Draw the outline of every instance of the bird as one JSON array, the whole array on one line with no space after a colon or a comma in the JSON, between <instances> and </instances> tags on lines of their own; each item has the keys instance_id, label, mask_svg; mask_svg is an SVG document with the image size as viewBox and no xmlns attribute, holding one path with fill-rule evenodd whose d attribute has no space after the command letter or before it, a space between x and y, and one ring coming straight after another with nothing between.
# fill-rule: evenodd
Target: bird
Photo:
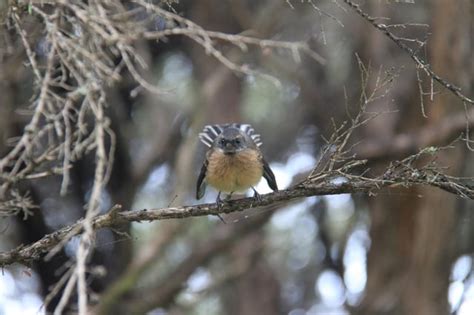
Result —
<instances>
[{"instance_id":1,"label":"bird","mask_svg":"<svg viewBox=\"0 0 474 315\"><path fill-rule=\"evenodd\" d=\"M261 138L249 124L229 123L231 124L213 125L205 125L199 136L200 141L209 148L197 179L196 192L196 199L200 199L204 196L207 184L219 191L216 199L216 203L220 208L223 203L221 197L221 191L228 194L227 201L234 192L240 192L245 191L251 188L254 192L254 198L260 201L261 197L254 187L260 180L263 176L272 190L277 191L278 189L274 174L269 165L264 158L260 149L262 143Z\"/></svg>"}]
</instances>

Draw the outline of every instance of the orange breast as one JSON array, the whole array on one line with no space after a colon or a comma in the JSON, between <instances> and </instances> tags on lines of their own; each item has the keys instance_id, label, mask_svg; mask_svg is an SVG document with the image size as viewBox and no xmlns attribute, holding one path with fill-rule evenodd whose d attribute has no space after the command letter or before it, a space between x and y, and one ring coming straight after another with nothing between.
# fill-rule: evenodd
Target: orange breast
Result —
<instances>
[{"instance_id":1,"label":"orange breast","mask_svg":"<svg viewBox=\"0 0 474 315\"><path fill-rule=\"evenodd\" d=\"M257 184L263 175L263 166L261 161L261 157L258 151L247 149L233 155L226 155L218 151L214 151L208 158L208 164L206 176L207 183L220 191L229 193L230 192L244 191Z\"/></svg>"}]
</instances>

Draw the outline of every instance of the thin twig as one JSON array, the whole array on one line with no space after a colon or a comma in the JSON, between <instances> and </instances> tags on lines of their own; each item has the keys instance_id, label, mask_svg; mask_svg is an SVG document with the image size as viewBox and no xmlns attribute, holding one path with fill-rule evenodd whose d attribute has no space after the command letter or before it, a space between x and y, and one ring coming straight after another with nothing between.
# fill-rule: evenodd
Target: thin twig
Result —
<instances>
[{"instance_id":1,"label":"thin twig","mask_svg":"<svg viewBox=\"0 0 474 315\"><path fill-rule=\"evenodd\" d=\"M415 51L406 44L390 31L388 27L384 24L376 22L376 19L370 16L361 9L359 5L350 0L341 0L344 2L359 15L373 26L384 34L396 44L400 48L404 51L409 54L412 59L415 63L417 67L421 68L428 76L432 78L454 94L463 101L470 104L474 104L474 100L468 97L461 93L461 89L438 75L431 69L430 65L417 56Z\"/></svg>"}]
</instances>

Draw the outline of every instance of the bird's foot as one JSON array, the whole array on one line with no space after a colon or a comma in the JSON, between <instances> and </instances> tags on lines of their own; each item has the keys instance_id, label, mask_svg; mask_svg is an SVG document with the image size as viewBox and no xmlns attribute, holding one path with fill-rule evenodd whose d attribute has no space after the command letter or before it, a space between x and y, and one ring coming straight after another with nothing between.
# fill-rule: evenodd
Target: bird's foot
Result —
<instances>
[{"instance_id":1,"label":"bird's foot","mask_svg":"<svg viewBox=\"0 0 474 315\"><path fill-rule=\"evenodd\" d=\"M253 198L257 201L259 202L262 201L262 196L255 190L256 189L252 187L253 192L254 190L254 194Z\"/></svg>"},{"instance_id":2,"label":"bird's foot","mask_svg":"<svg viewBox=\"0 0 474 315\"><path fill-rule=\"evenodd\" d=\"M216 204L219 210L222 209L223 205L224 205L224 201L222 200L220 196L221 194L221 192L219 192L216 199Z\"/></svg>"},{"instance_id":3,"label":"bird's foot","mask_svg":"<svg viewBox=\"0 0 474 315\"><path fill-rule=\"evenodd\" d=\"M221 192L219 192L217 197L216 200L216 204L219 211L223 208L224 202L227 201L227 197L225 201L223 201L220 197ZM217 217L224 223L226 223L225 221L219 213L216 213Z\"/></svg>"}]
</instances>

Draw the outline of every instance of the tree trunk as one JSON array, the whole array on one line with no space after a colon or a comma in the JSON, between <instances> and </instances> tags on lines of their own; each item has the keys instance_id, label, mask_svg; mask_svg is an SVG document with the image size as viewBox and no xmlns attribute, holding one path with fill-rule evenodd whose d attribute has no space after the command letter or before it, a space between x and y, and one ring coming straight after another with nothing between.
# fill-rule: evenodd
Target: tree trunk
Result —
<instances>
[{"instance_id":1,"label":"tree trunk","mask_svg":"<svg viewBox=\"0 0 474 315\"><path fill-rule=\"evenodd\" d=\"M368 258L368 276L365 296L354 313L359 314L403 314L434 315L449 314L448 293L450 269L454 259L455 250L454 246L457 215L458 199L454 196L432 188L418 187L409 189L388 189L370 201L372 223L370 232L372 243ZM456 78L467 77L466 66L469 59L468 47L462 46L465 32L469 32L469 1L461 1L455 6L448 0L438 0L433 5L434 14L431 23L434 29L429 48L429 52L434 71L453 83L466 86L466 82L456 82ZM452 111L463 110L457 99L445 92L434 96L434 101L429 103L429 97L425 97L424 108L429 118L422 118L421 109L417 113L413 113L413 108L420 108L419 99L419 95L406 104L402 112L414 114L403 115L400 124L413 130L424 124L435 124ZM437 164L449 167L449 173L459 176L465 157L465 149L460 146L452 150L440 152L436 157ZM424 80L423 90L429 91L429 80L420 73ZM435 85L435 90L443 89Z\"/></svg>"}]
</instances>

